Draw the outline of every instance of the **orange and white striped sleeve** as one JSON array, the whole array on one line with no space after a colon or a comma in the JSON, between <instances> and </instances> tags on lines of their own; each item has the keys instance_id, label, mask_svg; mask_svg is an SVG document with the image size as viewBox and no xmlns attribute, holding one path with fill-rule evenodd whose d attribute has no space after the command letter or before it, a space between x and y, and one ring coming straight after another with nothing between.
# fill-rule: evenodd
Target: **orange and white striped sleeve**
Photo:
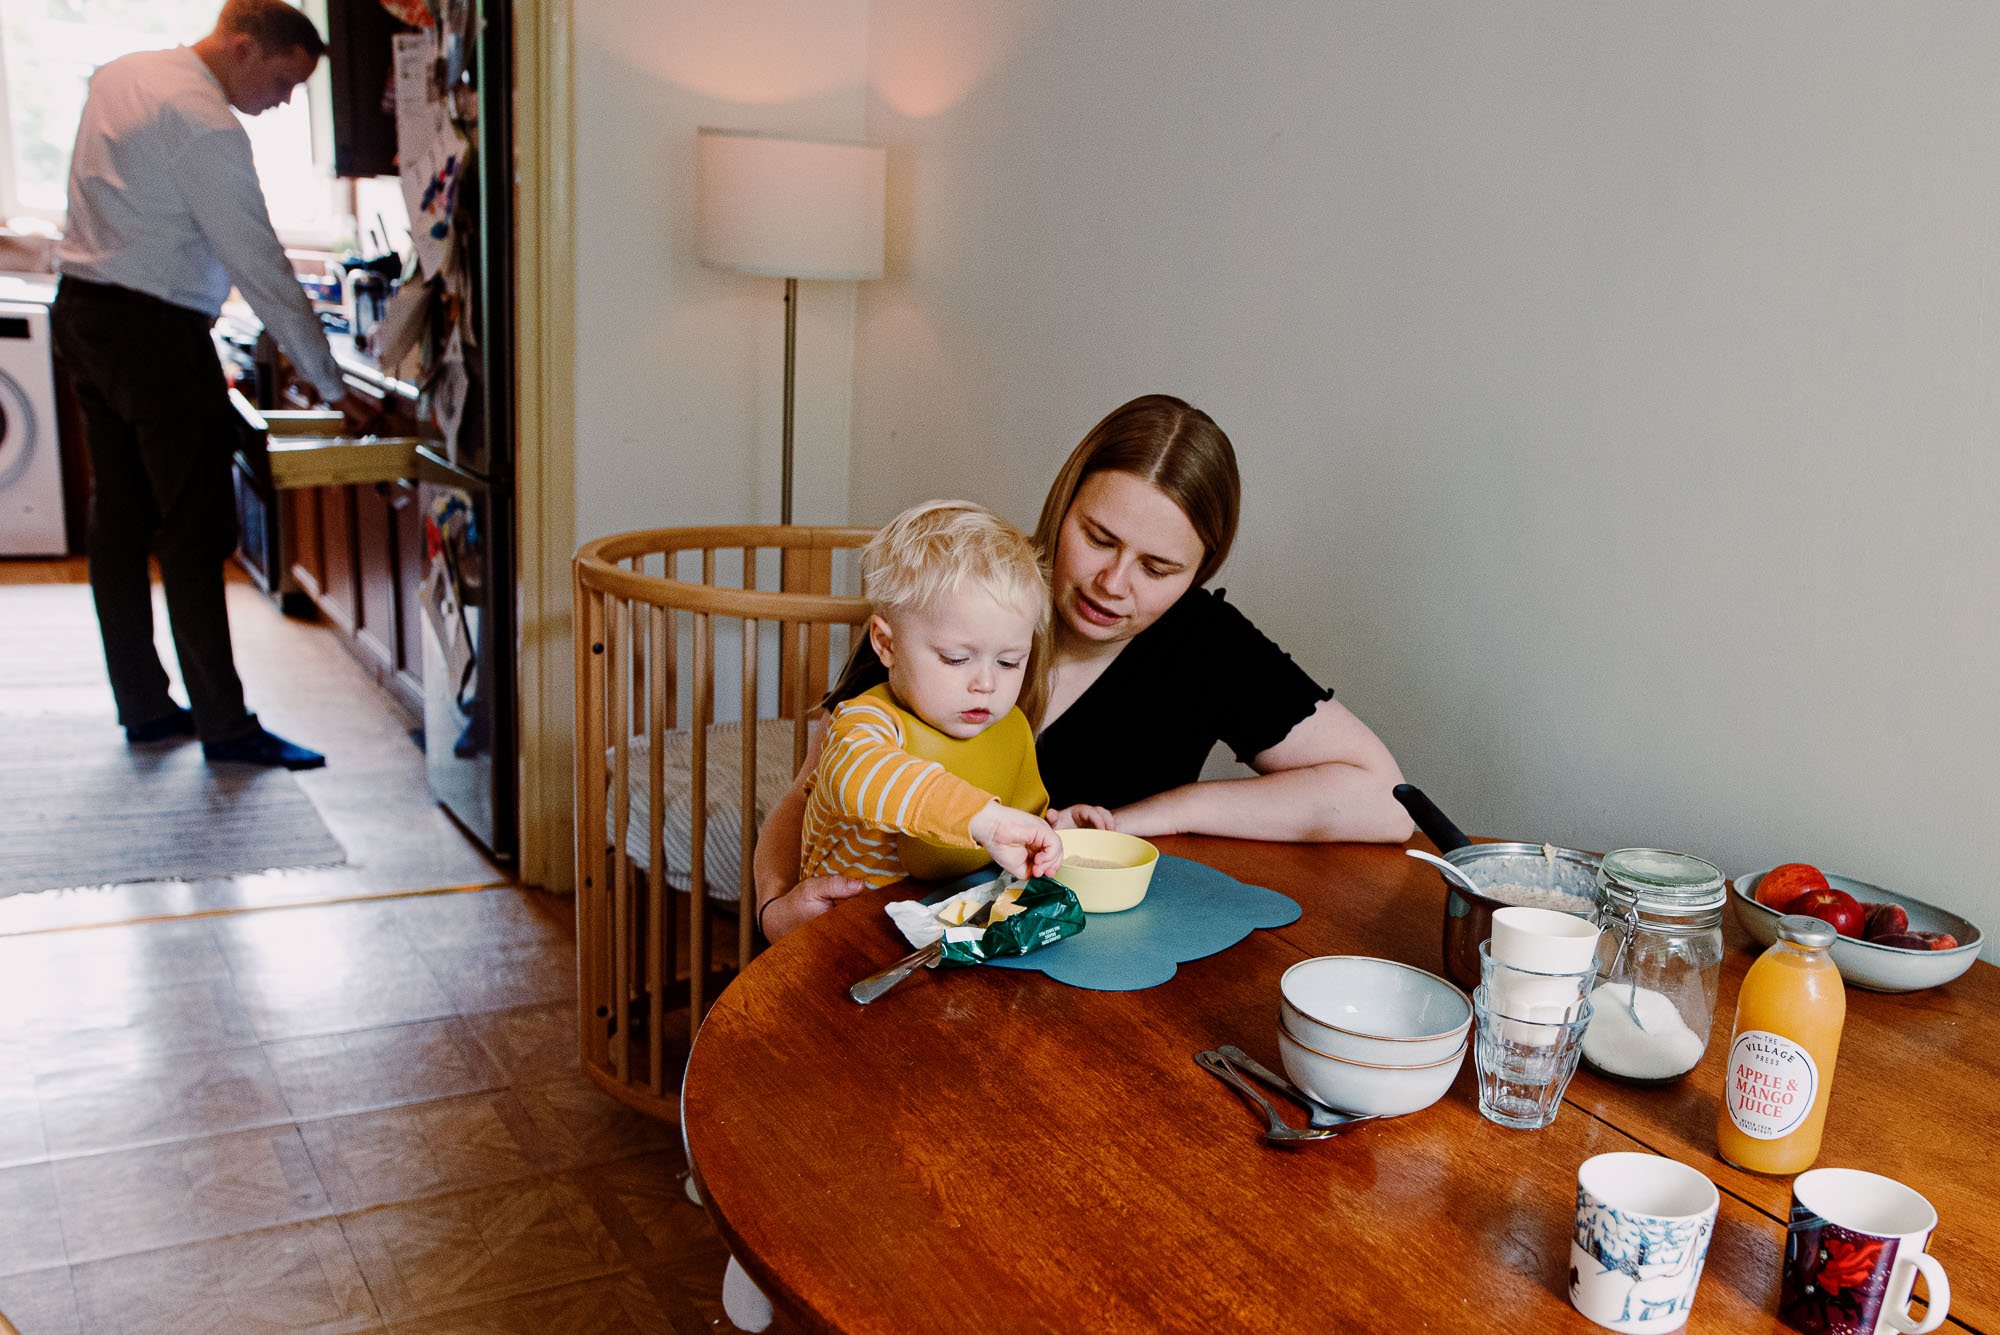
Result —
<instances>
[{"instance_id":1,"label":"orange and white striped sleeve","mask_svg":"<svg viewBox=\"0 0 2000 1335\"><path fill-rule=\"evenodd\" d=\"M812 801L827 804L829 813L877 829L912 835L931 842L966 848L976 846L969 834L970 820L995 797L931 761L923 760L904 750L901 724L893 712L874 701L860 697L836 708L825 748L814 781Z\"/></svg>"}]
</instances>

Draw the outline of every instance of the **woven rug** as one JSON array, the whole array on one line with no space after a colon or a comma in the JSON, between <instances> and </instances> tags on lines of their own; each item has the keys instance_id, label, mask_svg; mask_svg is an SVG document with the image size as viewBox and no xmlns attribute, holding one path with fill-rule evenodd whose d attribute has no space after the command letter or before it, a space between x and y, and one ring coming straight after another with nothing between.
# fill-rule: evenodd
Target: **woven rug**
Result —
<instances>
[{"instance_id":1,"label":"woven rug","mask_svg":"<svg viewBox=\"0 0 2000 1335\"><path fill-rule=\"evenodd\" d=\"M0 718L0 897L29 891L158 880L201 880L266 870L343 863L347 856L291 773L243 766L207 766L198 742L131 749L107 714L24 714Z\"/></svg>"}]
</instances>

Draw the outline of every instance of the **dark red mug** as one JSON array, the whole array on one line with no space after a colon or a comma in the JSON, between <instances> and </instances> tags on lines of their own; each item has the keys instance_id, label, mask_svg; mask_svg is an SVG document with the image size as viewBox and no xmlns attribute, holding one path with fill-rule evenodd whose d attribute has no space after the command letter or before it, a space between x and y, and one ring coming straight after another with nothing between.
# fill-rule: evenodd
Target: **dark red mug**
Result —
<instances>
[{"instance_id":1,"label":"dark red mug","mask_svg":"<svg viewBox=\"0 0 2000 1335\"><path fill-rule=\"evenodd\" d=\"M1805 1172L1795 1178L1783 1265L1778 1315L1785 1324L1808 1335L1925 1335L1943 1323L1950 1305L1950 1288L1942 1265L1924 1249L1939 1217L1926 1198L1895 1180L1859 1170L1828 1168ZM1929 1296L1928 1310L1920 1319L1910 1314L1912 1291L1917 1275L1924 1276Z\"/></svg>"}]
</instances>

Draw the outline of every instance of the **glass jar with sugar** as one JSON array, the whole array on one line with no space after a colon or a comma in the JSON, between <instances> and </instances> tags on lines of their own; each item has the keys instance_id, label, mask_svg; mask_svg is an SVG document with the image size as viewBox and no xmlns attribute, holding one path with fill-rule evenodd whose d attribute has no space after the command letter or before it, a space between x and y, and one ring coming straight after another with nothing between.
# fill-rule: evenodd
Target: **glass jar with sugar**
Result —
<instances>
[{"instance_id":1,"label":"glass jar with sugar","mask_svg":"<svg viewBox=\"0 0 2000 1335\"><path fill-rule=\"evenodd\" d=\"M1707 1045L1717 1001L1724 950L1721 919L1726 896L1724 876L1715 866L1699 858L1660 849L1628 848L1606 854L1598 871L1599 979L1592 996L1595 1015L1584 1039L1583 1062L1605 1076L1640 1084L1663 1084L1678 1080L1698 1065Z\"/></svg>"}]
</instances>

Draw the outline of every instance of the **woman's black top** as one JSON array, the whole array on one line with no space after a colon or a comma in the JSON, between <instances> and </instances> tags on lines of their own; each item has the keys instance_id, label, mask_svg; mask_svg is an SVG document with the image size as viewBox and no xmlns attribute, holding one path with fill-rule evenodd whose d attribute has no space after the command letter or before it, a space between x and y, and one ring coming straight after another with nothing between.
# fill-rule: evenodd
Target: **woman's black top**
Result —
<instances>
[{"instance_id":1,"label":"woman's black top","mask_svg":"<svg viewBox=\"0 0 2000 1335\"><path fill-rule=\"evenodd\" d=\"M1042 732L1037 742L1037 759L1054 807L1085 803L1115 808L1197 780L1214 743L1222 741L1244 762L1279 742L1333 692L1322 687L1217 591L1195 588L1130 643L1070 707Z\"/></svg>"},{"instance_id":2,"label":"woman's black top","mask_svg":"<svg viewBox=\"0 0 2000 1335\"><path fill-rule=\"evenodd\" d=\"M1037 737L1037 761L1054 808L1085 802L1114 809L1197 780L1216 741L1225 742L1243 763L1279 742L1322 701L1333 697L1217 591L1195 588L1183 596L1158 621L1134 638L1072 705ZM887 679L866 637L860 639L844 679L824 703L827 709Z\"/></svg>"}]
</instances>

